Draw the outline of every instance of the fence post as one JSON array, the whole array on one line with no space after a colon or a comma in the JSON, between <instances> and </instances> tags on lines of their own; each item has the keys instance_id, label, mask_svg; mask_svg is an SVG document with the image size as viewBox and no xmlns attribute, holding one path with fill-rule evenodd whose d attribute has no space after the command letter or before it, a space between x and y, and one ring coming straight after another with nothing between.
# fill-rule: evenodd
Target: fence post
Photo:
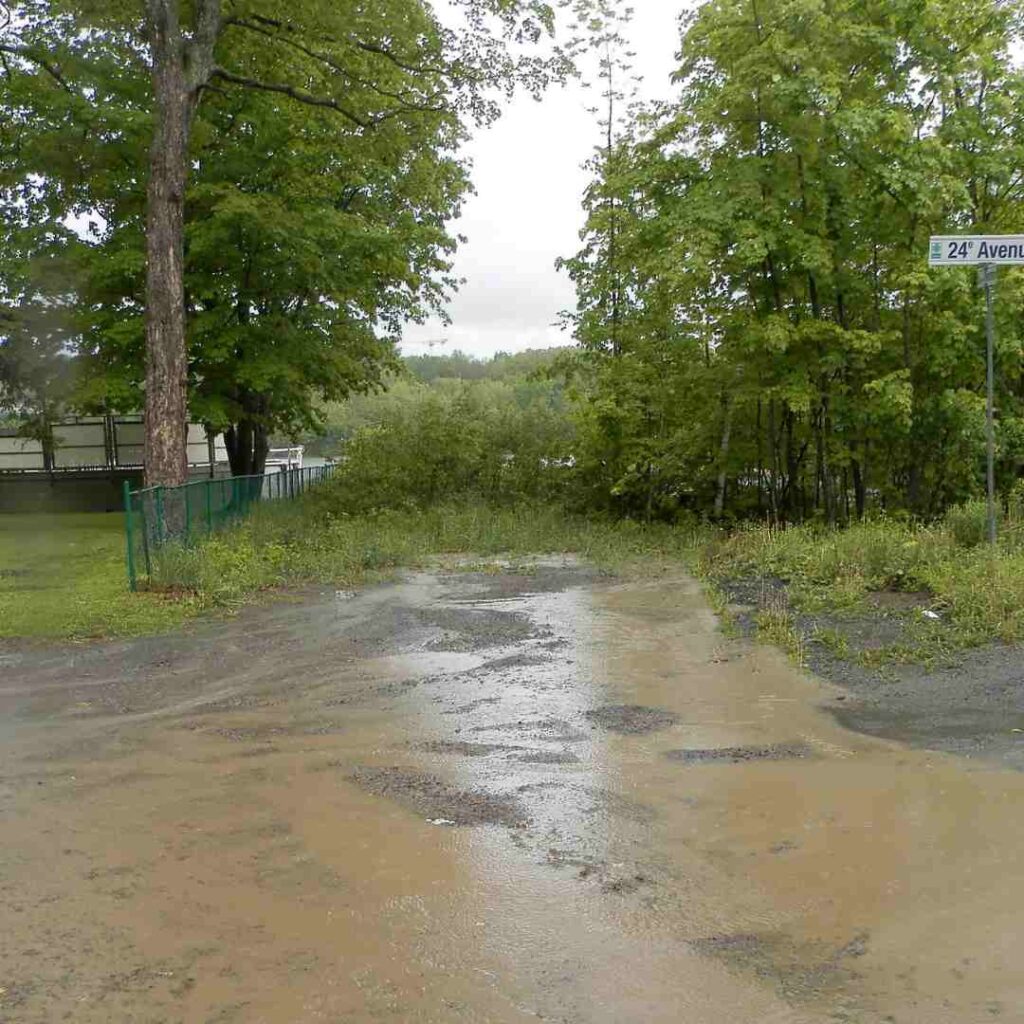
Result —
<instances>
[{"instance_id":1,"label":"fence post","mask_svg":"<svg viewBox=\"0 0 1024 1024\"><path fill-rule=\"evenodd\" d=\"M162 542L165 538L165 522L163 498L163 486L158 486L155 491L155 495L156 517L157 521L156 526L156 536Z\"/></svg>"},{"instance_id":2,"label":"fence post","mask_svg":"<svg viewBox=\"0 0 1024 1024\"><path fill-rule=\"evenodd\" d=\"M152 565L149 541L149 525L148 516L146 510L146 502L142 496L144 492L140 492L139 497L140 510L142 518L142 533L143 549L147 578L152 578Z\"/></svg>"},{"instance_id":3,"label":"fence post","mask_svg":"<svg viewBox=\"0 0 1024 1024\"><path fill-rule=\"evenodd\" d=\"M136 577L134 559L132 523L131 492L129 482L126 478L123 482L123 494L126 520L125 521L127 570L129 582L129 586L132 591L136 591Z\"/></svg>"}]
</instances>

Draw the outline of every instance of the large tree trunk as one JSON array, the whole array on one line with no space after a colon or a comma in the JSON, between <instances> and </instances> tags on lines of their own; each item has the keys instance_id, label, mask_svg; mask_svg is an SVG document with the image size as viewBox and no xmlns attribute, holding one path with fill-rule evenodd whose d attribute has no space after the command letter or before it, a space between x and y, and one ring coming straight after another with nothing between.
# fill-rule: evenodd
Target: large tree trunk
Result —
<instances>
[{"instance_id":1,"label":"large tree trunk","mask_svg":"<svg viewBox=\"0 0 1024 1024\"><path fill-rule=\"evenodd\" d=\"M242 397L243 415L225 430L224 437L232 475L240 476L264 474L266 467L266 462L269 451L269 438L264 416L269 404L266 397L249 393Z\"/></svg>"},{"instance_id":2,"label":"large tree trunk","mask_svg":"<svg viewBox=\"0 0 1024 1024\"><path fill-rule=\"evenodd\" d=\"M719 455L719 471L716 486L716 493L714 505L714 514L716 519L720 519L724 513L727 484L727 462L730 446L733 415L733 406L728 400L727 395L722 395L723 421Z\"/></svg>"},{"instance_id":3,"label":"large tree trunk","mask_svg":"<svg viewBox=\"0 0 1024 1024\"><path fill-rule=\"evenodd\" d=\"M188 168L188 148L191 99L184 69L178 0L147 0L152 50L155 124L151 146L147 203L146 366L144 461L146 484L176 485L187 481L187 355L186 351L183 262L184 202Z\"/></svg>"},{"instance_id":4,"label":"large tree trunk","mask_svg":"<svg viewBox=\"0 0 1024 1024\"><path fill-rule=\"evenodd\" d=\"M147 197L146 372L144 460L146 484L176 485L187 480L187 362L184 290L184 204L189 171L189 142L193 115L199 94L212 72L214 50L220 27L220 0L193 0L190 39L182 34L180 0L146 0L146 16L151 53L154 100L154 127L150 150Z\"/></svg>"}]
</instances>

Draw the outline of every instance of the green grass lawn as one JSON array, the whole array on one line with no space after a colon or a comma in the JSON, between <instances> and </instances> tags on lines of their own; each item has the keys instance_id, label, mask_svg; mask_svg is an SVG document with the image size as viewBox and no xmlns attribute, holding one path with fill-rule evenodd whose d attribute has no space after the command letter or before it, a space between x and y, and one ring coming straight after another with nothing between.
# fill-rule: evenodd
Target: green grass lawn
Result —
<instances>
[{"instance_id":1,"label":"green grass lawn","mask_svg":"<svg viewBox=\"0 0 1024 1024\"><path fill-rule=\"evenodd\" d=\"M400 568L434 564L445 556L465 553L485 559L529 560L532 555L571 552L610 572L651 574L677 566L695 550L695 531L571 516L552 506L490 507L465 504L419 511L388 511L355 516L334 516L313 495L307 500L259 508L244 522L188 549L168 545L154 561L154 578L134 595L127 589L122 514L0 515L0 637L85 638L159 633L205 611L234 608L281 588L312 583L358 585L391 577Z\"/></svg>"},{"instance_id":2,"label":"green grass lawn","mask_svg":"<svg viewBox=\"0 0 1024 1024\"><path fill-rule=\"evenodd\" d=\"M65 637L76 638L156 632L185 620L194 610L187 601L171 601L157 595L132 595L126 587L124 517L122 513L62 513L58 514L0 514L0 637Z\"/></svg>"}]
</instances>

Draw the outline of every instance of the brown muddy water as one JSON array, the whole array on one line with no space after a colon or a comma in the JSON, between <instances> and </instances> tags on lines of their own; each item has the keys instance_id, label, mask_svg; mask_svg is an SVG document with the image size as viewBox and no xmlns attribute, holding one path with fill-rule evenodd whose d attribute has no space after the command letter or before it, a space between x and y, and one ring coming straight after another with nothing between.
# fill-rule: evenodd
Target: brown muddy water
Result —
<instances>
[{"instance_id":1,"label":"brown muddy water","mask_svg":"<svg viewBox=\"0 0 1024 1024\"><path fill-rule=\"evenodd\" d=\"M1024 774L847 732L826 711L838 692L796 671L777 652L722 637L694 582L683 577L639 584L603 581L570 564L521 574L424 574L355 594L315 593L171 637L114 644L0 649L0 1021L395 1022L879 1022L930 1024L1024 1020Z\"/></svg>"}]
</instances>

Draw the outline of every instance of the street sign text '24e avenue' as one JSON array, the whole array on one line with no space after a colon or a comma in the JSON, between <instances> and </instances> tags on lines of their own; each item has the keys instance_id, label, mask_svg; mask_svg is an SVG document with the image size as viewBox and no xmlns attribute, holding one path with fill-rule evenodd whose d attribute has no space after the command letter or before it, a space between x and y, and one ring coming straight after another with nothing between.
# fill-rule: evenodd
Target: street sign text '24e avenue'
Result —
<instances>
[{"instance_id":1,"label":"street sign text '24e avenue'","mask_svg":"<svg viewBox=\"0 0 1024 1024\"><path fill-rule=\"evenodd\" d=\"M1024 264L1024 235L961 235L957 236L931 236L929 250L929 265L1005 265Z\"/></svg>"}]
</instances>

